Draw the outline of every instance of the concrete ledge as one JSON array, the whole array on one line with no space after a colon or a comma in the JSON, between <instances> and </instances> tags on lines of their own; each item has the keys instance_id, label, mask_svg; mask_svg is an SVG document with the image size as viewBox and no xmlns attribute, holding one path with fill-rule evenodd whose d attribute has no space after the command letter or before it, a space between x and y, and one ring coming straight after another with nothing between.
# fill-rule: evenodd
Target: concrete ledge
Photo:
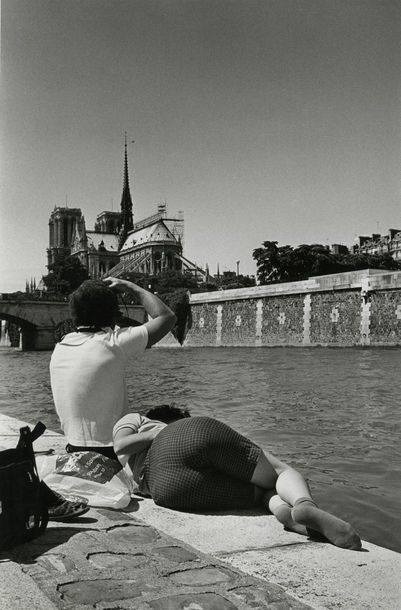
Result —
<instances>
[{"instance_id":1,"label":"concrete ledge","mask_svg":"<svg viewBox=\"0 0 401 610\"><path fill-rule=\"evenodd\" d=\"M401 289L401 271L385 271L377 269L367 269L365 270L312 277L307 280L249 287L194 294L190 295L190 305L205 303L236 301L244 299L254 299L284 295L289 295L351 289L360 290L363 284L369 281L371 288L376 290L385 289Z\"/></svg>"},{"instance_id":2,"label":"concrete ledge","mask_svg":"<svg viewBox=\"0 0 401 610\"><path fill-rule=\"evenodd\" d=\"M354 552L341 549L327 543L314 542L301 535L285 531L273 516L260 512L217 513L208 515L181 513L158 507L150 500L140 501L138 514L143 521L247 573L283 587L291 595L315 608L371 609L398 610L401 606L401 583L399 577L401 570L401 555L364 541L362 552Z\"/></svg>"},{"instance_id":3,"label":"concrete ledge","mask_svg":"<svg viewBox=\"0 0 401 610\"><path fill-rule=\"evenodd\" d=\"M236 573L236 583L246 583L235 590L226 583L224 596L221 582L213 595L223 595L219 602L214 598L205 596L211 585L190 589L196 597L197 608L272 608L283 610L287 608L301 608L304 604L313 608L377 610L398 610L401 606L401 554L364 542L362 553L339 549L327 543L314 542L301 535L286 532L273 517L257 511L244 511L228 513L200 514L178 512L156 506L152 500L135 497L125 511L105 511L92 509L88 514L90 520L99 524L89 526L93 529L109 529L121 519L134 523L138 520L161 535L164 546L181 545L189 552L200 553L198 560L205 569L202 578L217 577L215 572L207 572L212 565L223 580L224 566ZM22 565L24 573L29 573L36 583L25 582L26 591L32 589L40 603L41 590L55 606L37 605L46 610L52 607L78 607L73 605L59 605L48 591L45 576L35 576L36 559L29 569L17 558L7 564L5 575L15 585L5 587L4 608L21 608L13 603L19 596L17 585ZM2 415L0 419L0 446L15 447L19 429L24 423ZM159 608L163 610L186 607L180 604L185 591L188 599L188 585L181 583L179 588L175 587L168 605L155 604L118 605L119 608ZM36 450L53 448L60 453L64 451L65 439L59 434L48 432L35 443ZM95 534L88 532L84 541L86 550L92 547L99 553L106 553L98 537L94 546ZM77 552L71 541L56 548L66 561ZM268 597L247 598L245 592L253 588ZM85 523L85 515L80 524L70 523L75 534ZM54 544L51 549L42 554L42 558L56 553ZM64 574L59 583L71 582L71 576ZM109 572L105 569L96 573L104 578ZM50 535L53 530L57 532L57 524L51 524ZM127 552L127 547L121 547L120 553ZM176 541L168 544L166 536ZM6 564L0 563L0 574ZM246 577L257 579L246 581Z\"/></svg>"},{"instance_id":4,"label":"concrete ledge","mask_svg":"<svg viewBox=\"0 0 401 610\"><path fill-rule=\"evenodd\" d=\"M211 292L190 294L190 304L193 305L201 303L226 302L228 301L246 299L257 299L263 297L275 296L285 294L300 294L312 292L319 290L319 283L312 279L296 282L268 285L222 290Z\"/></svg>"}]
</instances>

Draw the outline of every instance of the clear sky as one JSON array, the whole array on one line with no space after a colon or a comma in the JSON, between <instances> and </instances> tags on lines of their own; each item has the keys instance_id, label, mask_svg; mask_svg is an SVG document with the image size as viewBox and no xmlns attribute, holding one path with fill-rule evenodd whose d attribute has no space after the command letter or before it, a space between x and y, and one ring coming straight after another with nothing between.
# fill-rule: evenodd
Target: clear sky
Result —
<instances>
[{"instance_id":1,"label":"clear sky","mask_svg":"<svg viewBox=\"0 0 401 610\"><path fill-rule=\"evenodd\" d=\"M49 214L55 206L81 207L90 230L98 213L106 209L119 209L122 187L124 132L128 131L130 180L135 221L155 212L158 202L167 201L169 212L185 212L185 255L203 267L208 262L211 272L236 269L236 260L240 260L240 273L255 274L252 251L265 240L277 240L280 244L321 243L353 243L356 235L401 228L400 155L401 3L397 0L2 0L2 87L0 291L25 289L25 279L45 274Z\"/></svg>"}]
</instances>

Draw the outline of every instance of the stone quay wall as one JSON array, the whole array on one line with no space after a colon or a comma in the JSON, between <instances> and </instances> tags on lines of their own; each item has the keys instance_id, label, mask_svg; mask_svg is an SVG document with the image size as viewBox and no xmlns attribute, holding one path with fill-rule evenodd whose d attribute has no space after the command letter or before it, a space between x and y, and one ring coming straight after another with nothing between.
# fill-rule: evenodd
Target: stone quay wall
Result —
<instances>
[{"instance_id":1,"label":"stone quay wall","mask_svg":"<svg viewBox=\"0 0 401 610\"><path fill-rule=\"evenodd\" d=\"M401 346L401 272L395 272L370 269L368 270L314 277L304 281L196 294L190 296L191 322L183 345L192 347L219 346L366 346Z\"/></svg>"}]
</instances>

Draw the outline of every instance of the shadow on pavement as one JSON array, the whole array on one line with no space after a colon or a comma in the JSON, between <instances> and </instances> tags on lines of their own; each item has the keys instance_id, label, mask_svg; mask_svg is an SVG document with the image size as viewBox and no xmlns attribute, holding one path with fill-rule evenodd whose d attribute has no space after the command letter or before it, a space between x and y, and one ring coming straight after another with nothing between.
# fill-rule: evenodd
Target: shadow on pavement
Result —
<instances>
[{"instance_id":1,"label":"shadow on pavement","mask_svg":"<svg viewBox=\"0 0 401 610\"><path fill-rule=\"evenodd\" d=\"M64 525L49 528L40 536L34 540L17 546L13 548L0 553L0 561L10 560L22 564L31 564L35 563L37 558L46 553L50 550L67 542L74 536L89 531L97 531L93 528L89 527L76 527L72 526L68 527ZM81 518L78 522L83 523L87 522L91 523L97 521L94 519L87 519Z\"/></svg>"}]
</instances>

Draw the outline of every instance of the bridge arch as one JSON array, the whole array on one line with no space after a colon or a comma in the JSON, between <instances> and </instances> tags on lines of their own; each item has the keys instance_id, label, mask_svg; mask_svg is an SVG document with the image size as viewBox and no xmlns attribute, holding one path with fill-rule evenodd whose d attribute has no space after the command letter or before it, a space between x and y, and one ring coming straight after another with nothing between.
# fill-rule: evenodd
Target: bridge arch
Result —
<instances>
[{"instance_id":1,"label":"bridge arch","mask_svg":"<svg viewBox=\"0 0 401 610\"><path fill-rule=\"evenodd\" d=\"M55 332L63 323L67 323L70 315L67 301L52 301L44 299L16 299L12 295L0 294L0 319L7 320L18 326L21 336L21 346L23 350L49 350L53 349L56 341ZM132 323L143 323L146 318L143 307L136 305L128 304L124 307L127 318Z\"/></svg>"},{"instance_id":2,"label":"bridge arch","mask_svg":"<svg viewBox=\"0 0 401 610\"><path fill-rule=\"evenodd\" d=\"M0 298L0 318L11 322L19 329L20 337L20 345L22 350L49 350L53 349L55 343L54 334L54 328L60 321L68 316L68 303L64 301L56 301L52 302L44 299L32 299L16 298L11 295L2 294Z\"/></svg>"},{"instance_id":3,"label":"bridge arch","mask_svg":"<svg viewBox=\"0 0 401 610\"><path fill-rule=\"evenodd\" d=\"M34 349L38 327L37 325L23 318L0 310L0 320L4 320L13 324L14 328L17 329L18 337L9 335L12 347L21 347L21 349Z\"/></svg>"}]
</instances>

